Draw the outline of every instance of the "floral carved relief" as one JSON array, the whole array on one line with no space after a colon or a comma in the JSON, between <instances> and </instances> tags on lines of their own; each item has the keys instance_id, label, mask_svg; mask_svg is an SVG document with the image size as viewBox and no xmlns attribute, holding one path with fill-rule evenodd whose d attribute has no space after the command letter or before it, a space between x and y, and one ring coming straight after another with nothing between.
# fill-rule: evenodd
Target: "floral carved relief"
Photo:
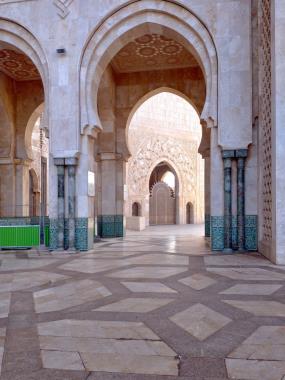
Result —
<instances>
[{"instance_id":1,"label":"floral carved relief","mask_svg":"<svg viewBox=\"0 0 285 380\"><path fill-rule=\"evenodd\" d=\"M129 165L128 178L129 190L131 195L142 194L148 193L149 179L152 170L159 161L166 161L173 162L178 172L178 176L182 182L180 185L184 192L195 192L196 165L197 147L196 142L188 142L189 150L186 152L183 146L177 140L165 137L160 137L158 138L147 138L142 141L135 155L130 158Z\"/></svg>"}]
</instances>

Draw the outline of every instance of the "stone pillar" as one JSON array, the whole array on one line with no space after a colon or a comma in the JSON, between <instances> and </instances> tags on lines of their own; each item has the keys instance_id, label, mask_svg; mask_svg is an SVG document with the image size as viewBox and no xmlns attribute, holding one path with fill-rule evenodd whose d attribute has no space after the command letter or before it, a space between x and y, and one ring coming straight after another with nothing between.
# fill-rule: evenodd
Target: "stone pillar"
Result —
<instances>
[{"instance_id":1,"label":"stone pillar","mask_svg":"<svg viewBox=\"0 0 285 380\"><path fill-rule=\"evenodd\" d=\"M68 246L69 250L75 250L75 174L76 170L77 160L76 158L66 158L65 161L65 165L67 166L68 180Z\"/></svg>"},{"instance_id":2,"label":"stone pillar","mask_svg":"<svg viewBox=\"0 0 285 380\"><path fill-rule=\"evenodd\" d=\"M64 231L65 209L65 178L64 174L65 172L64 159L62 158L56 158L58 159L54 159L54 164L56 165L57 169L57 183L58 217L57 229L58 237L58 241L57 248L60 249L64 249Z\"/></svg>"},{"instance_id":3,"label":"stone pillar","mask_svg":"<svg viewBox=\"0 0 285 380\"><path fill-rule=\"evenodd\" d=\"M29 217L29 168L30 160L25 160L17 159L19 160L14 160L15 164L15 216L20 217Z\"/></svg>"},{"instance_id":4,"label":"stone pillar","mask_svg":"<svg viewBox=\"0 0 285 380\"><path fill-rule=\"evenodd\" d=\"M210 221L211 217L210 200L210 181L211 169L210 164L211 166L211 161L210 157L204 157L204 163L205 167L204 172L204 189L205 219L205 237L210 237L211 235Z\"/></svg>"},{"instance_id":5,"label":"stone pillar","mask_svg":"<svg viewBox=\"0 0 285 380\"><path fill-rule=\"evenodd\" d=\"M128 190L124 187L126 174L125 169L126 163L121 155L114 153L100 153L98 158L100 163L101 181L101 215L98 216L99 231L100 237L120 237L124 236L125 226L124 215L125 191Z\"/></svg>"},{"instance_id":6,"label":"stone pillar","mask_svg":"<svg viewBox=\"0 0 285 380\"><path fill-rule=\"evenodd\" d=\"M232 150L224 150L222 153L224 164L224 252L232 252L232 167L232 159L235 155L235 152Z\"/></svg>"},{"instance_id":7,"label":"stone pillar","mask_svg":"<svg viewBox=\"0 0 285 380\"><path fill-rule=\"evenodd\" d=\"M237 222L238 232L238 251L245 251L245 160L247 156L247 149L236 150L237 164Z\"/></svg>"}]
</instances>

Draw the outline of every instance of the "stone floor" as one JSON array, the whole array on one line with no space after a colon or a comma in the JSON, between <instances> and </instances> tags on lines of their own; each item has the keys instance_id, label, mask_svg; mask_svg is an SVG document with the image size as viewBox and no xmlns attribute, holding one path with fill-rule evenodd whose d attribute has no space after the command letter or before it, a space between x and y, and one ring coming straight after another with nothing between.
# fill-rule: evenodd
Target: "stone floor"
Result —
<instances>
[{"instance_id":1,"label":"stone floor","mask_svg":"<svg viewBox=\"0 0 285 380\"><path fill-rule=\"evenodd\" d=\"M275 266L257 254L246 254L224 255L210 252L202 237L200 226L154 227L141 233L128 233L125 239L104 240L95 244L94 251L74 254L27 251L11 252L0 252L0 342L1 380L128 380L224 380L228 379L251 380L285 380L285 267Z\"/></svg>"}]
</instances>

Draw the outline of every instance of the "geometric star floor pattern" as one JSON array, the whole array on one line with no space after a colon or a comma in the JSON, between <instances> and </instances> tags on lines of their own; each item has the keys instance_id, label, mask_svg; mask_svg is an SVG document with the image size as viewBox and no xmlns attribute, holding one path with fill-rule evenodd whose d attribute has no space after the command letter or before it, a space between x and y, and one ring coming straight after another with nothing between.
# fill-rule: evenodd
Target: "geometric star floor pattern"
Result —
<instances>
[{"instance_id":1,"label":"geometric star floor pattern","mask_svg":"<svg viewBox=\"0 0 285 380\"><path fill-rule=\"evenodd\" d=\"M251 380L285 380L285 267L273 265L257 253L226 255L210 252L201 236L197 236L190 226L181 230L174 227L157 228L141 234L132 233L123 239L106 239L95 244L92 252L71 254L27 251L26 252L0 252L0 346L1 380L176 380L224 380L228 379Z\"/></svg>"}]
</instances>

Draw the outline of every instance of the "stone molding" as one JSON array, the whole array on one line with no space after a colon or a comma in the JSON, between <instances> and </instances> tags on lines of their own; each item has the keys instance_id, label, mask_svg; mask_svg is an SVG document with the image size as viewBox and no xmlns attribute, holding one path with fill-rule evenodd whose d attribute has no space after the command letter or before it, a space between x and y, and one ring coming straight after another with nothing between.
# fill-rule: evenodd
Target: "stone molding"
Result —
<instances>
[{"instance_id":1,"label":"stone molding","mask_svg":"<svg viewBox=\"0 0 285 380\"><path fill-rule=\"evenodd\" d=\"M54 0L53 3L57 8L57 14L63 19L65 19L68 15L70 12L69 7L73 1L74 0Z\"/></svg>"}]
</instances>

